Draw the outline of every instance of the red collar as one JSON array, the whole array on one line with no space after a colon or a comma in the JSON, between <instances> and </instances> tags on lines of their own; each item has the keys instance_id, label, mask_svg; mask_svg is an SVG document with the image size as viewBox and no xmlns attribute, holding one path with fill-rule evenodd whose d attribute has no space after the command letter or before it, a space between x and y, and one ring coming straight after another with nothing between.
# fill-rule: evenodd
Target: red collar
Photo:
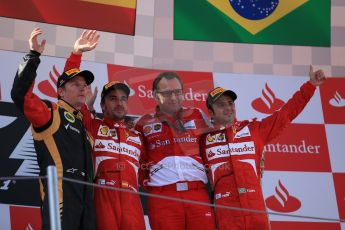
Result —
<instances>
[{"instance_id":1,"label":"red collar","mask_svg":"<svg viewBox=\"0 0 345 230\"><path fill-rule=\"evenodd\" d=\"M184 132L185 130L182 119L183 115L183 108L176 112L171 116L168 115L161 112L158 106L156 108L156 117L163 123L165 123L170 127L180 132Z\"/></svg>"},{"instance_id":2,"label":"red collar","mask_svg":"<svg viewBox=\"0 0 345 230\"><path fill-rule=\"evenodd\" d=\"M176 112L172 115L170 115L166 114L159 110L161 109L157 106L156 109L156 116L157 116L159 120L164 121L173 122L180 119L181 121L183 113L183 108L182 108Z\"/></svg>"},{"instance_id":3,"label":"red collar","mask_svg":"<svg viewBox=\"0 0 345 230\"><path fill-rule=\"evenodd\" d=\"M106 124L110 127L112 127L119 128L117 127L125 128L127 127L125 122L123 121L115 121L107 117L103 117L105 118L103 119Z\"/></svg>"}]
</instances>

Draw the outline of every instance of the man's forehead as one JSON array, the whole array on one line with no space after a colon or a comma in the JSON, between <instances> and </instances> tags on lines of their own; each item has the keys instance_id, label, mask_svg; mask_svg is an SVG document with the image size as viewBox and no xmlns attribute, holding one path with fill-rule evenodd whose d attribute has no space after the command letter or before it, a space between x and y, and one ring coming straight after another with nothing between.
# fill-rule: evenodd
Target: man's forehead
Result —
<instances>
[{"instance_id":1,"label":"man's forehead","mask_svg":"<svg viewBox=\"0 0 345 230\"><path fill-rule=\"evenodd\" d=\"M86 83L85 79L82 75L78 75L74 77L67 82L67 83L70 82L82 81Z\"/></svg>"},{"instance_id":2,"label":"man's forehead","mask_svg":"<svg viewBox=\"0 0 345 230\"><path fill-rule=\"evenodd\" d=\"M161 89L167 88L172 89L181 89L182 87L182 86L178 79L176 78L169 79L165 78L163 78L159 81L158 86L158 88Z\"/></svg>"},{"instance_id":3,"label":"man's forehead","mask_svg":"<svg viewBox=\"0 0 345 230\"><path fill-rule=\"evenodd\" d=\"M220 96L214 103L221 102L229 101L234 102L231 96L227 94L224 94Z\"/></svg>"},{"instance_id":4,"label":"man's forehead","mask_svg":"<svg viewBox=\"0 0 345 230\"><path fill-rule=\"evenodd\" d=\"M112 97L120 97L124 96L127 97L127 95L125 91L121 89L114 89L110 91L107 95L107 96Z\"/></svg>"}]
</instances>

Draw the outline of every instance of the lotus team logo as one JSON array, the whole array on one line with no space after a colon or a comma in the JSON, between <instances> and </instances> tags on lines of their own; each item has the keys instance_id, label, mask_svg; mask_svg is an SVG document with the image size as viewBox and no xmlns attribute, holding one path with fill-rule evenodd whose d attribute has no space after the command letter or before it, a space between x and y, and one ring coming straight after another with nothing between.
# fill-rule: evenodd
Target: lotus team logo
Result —
<instances>
[{"instance_id":1,"label":"lotus team logo","mask_svg":"<svg viewBox=\"0 0 345 230\"><path fill-rule=\"evenodd\" d=\"M301 201L296 198L290 195L288 191L281 182L279 179L278 184L279 185L275 187L275 194L271 196L266 199L266 204L269 209L279 212L284 212L284 213L297 211L301 206Z\"/></svg>"},{"instance_id":2,"label":"lotus team logo","mask_svg":"<svg viewBox=\"0 0 345 230\"><path fill-rule=\"evenodd\" d=\"M263 88L262 91L262 97L258 98L253 101L252 102L252 107L257 111L266 114L271 114L278 110L284 105L284 101L276 97L274 93L267 83L266 82L264 90Z\"/></svg>"},{"instance_id":3,"label":"lotus team logo","mask_svg":"<svg viewBox=\"0 0 345 230\"><path fill-rule=\"evenodd\" d=\"M69 123L74 123L75 122L75 118L73 114L69 112L65 111L64 114L65 117L67 121L71 122Z\"/></svg>"}]
</instances>

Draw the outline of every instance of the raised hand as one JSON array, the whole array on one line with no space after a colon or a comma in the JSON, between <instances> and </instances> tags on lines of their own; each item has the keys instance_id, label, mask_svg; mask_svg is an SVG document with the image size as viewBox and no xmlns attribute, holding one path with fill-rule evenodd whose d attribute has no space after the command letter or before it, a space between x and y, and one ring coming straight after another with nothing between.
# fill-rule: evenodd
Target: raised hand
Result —
<instances>
[{"instance_id":1,"label":"raised hand","mask_svg":"<svg viewBox=\"0 0 345 230\"><path fill-rule=\"evenodd\" d=\"M326 79L325 75L323 71L324 70L318 70L314 72L313 69L312 65L310 65L310 69L309 73L311 85L312 83L314 86L318 86L322 84L323 84L323 83Z\"/></svg>"},{"instance_id":2,"label":"raised hand","mask_svg":"<svg viewBox=\"0 0 345 230\"><path fill-rule=\"evenodd\" d=\"M90 111L94 110L94 107L93 106L95 102L97 95L98 91L97 86L95 87L93 93L92 90L91 86L90 84L87 88L86 97L86 104L88 108Z\"/></svg>"},{"instance_id":3,"label":"raised hand","mask_svg":"<svg viewBox=\"0 0 345 230\"><path fill-rule=\"evenodd\" d=\"M76 41L74 45L74 48L73 53L77 54L81 54L84 52L92 50L97 46L100 36L97 32L96 30L84 30L82 34Z\"/></svg>"},{"instance_id":4,"label":"raised hand","mask_svg":"<svg viewBox=\"0 0 345 230\"><path fill-rule=\"evenodd\" d=\"M42 34L43 33L42 29L38 28L35 28L31 33L29 40L29 41L30 50L33 50L41 54L44 50L46 42L45 38L40 44L38 41L38 36Z\"/></svg>"}]
</instances>

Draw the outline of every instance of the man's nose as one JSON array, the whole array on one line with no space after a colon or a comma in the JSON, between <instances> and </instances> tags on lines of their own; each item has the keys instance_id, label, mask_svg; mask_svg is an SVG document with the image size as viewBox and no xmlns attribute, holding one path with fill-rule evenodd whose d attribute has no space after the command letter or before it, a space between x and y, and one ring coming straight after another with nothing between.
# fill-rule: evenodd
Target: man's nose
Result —
<instances>
[{"instance_id":1,"label":"man's nose","mask_svg":"<svg viewBox=\"0 0 345 230\"><path fill-rule=\"evenodd\" d=\"M177 96L175 92L172 92L170 98L172 100L177 100Z\"/></svg>"}]
</instances>

